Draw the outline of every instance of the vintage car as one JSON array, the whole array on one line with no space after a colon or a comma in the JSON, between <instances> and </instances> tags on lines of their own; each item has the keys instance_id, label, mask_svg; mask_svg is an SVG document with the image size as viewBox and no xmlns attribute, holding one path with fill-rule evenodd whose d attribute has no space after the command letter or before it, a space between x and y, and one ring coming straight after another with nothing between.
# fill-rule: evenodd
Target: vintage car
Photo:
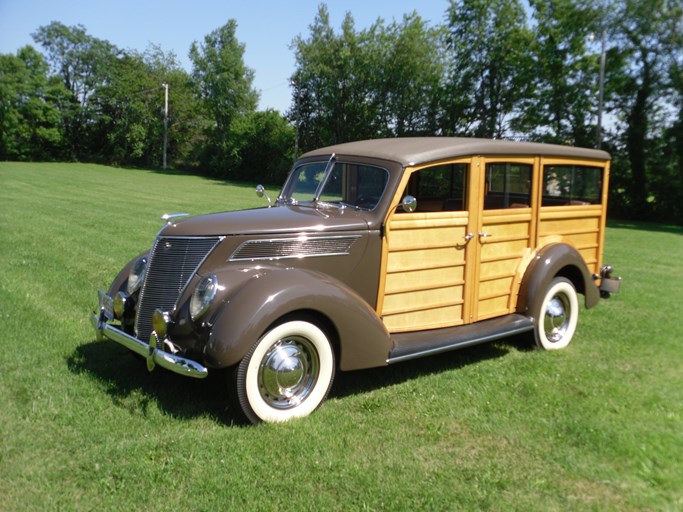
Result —
<instances>
[{"instance_id":1,"label":"vintage car","mask_svg":"<svg viewBox=\"0 0 683 512\"><path fill-rule=\"evenodd\" d=\"M346 371L392 364L526 332L541 349L560 349L569 345L577 325L580 293L588 309L619 289L620 281L602 261L610 158L604 151L534 143L462 138L397 138L340 144L306 153L296 162L278 197L260 208L184 218L168 214L150 250L125 265L106 293L99 291L99 307L91 318L99 339L108 338L145 357L150 371L156 366L199 379L216 370L228 368L228 391L249 421L279 422L311 414L325 399L337 370Z\"/></svg>"}]
</instances>

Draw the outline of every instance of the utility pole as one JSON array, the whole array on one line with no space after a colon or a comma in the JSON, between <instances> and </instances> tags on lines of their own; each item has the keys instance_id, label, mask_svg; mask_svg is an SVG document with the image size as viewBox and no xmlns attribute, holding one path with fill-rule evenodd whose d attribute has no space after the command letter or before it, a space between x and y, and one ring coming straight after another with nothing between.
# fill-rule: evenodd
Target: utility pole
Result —
<instances>
[{"instance_id":1,"label":"utility pole","mask_svg":"<svg viewBox=\"0 0 683 512\"><path fill-rule=\"evenodd\" d=\"M162 86L165 90L164 113L164 128L163 151L163 169L166 169L167 165L167 157L168 127L168 102L169 86L167 83L163 83Z\"/></svg>"},{"instance_id":2,"label":"utility pole","mask_svg":"<svg viewBox=\"0 0 683 512\"><path fill-rule=\"evenodd\" d=\"M606 54L606 30L603 28L601 36L601 50L600 59L599 82L599 96L598 113L596 135L596 145L597 149L601 149L602 139L602 119L603 113L604 91L605 72Z\"/></svg>"}]
</instances>

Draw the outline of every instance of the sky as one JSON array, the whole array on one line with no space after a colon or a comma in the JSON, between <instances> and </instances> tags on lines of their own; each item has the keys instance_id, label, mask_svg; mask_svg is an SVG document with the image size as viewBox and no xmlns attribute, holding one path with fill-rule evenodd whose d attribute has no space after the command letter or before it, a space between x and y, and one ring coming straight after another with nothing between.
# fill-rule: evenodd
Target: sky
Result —
<instances>
[{"instance_id":1,"label":"sky","mask_svg":"<svg viewBox=\"0 0 683 512\"><path fill-rule=\"evenodd\" d=\"M106 40L119 48L143 51L151 44L159 45L164 52L174 51L184 69L191 71L188 53L193 41L203 42L204 36L234 18L238 25L236 36L245 46L244 62L255 72L254 86L260 93L259 110L272 108L284 113L291 105L291 95L288 80L295 70L294 52L289 47L298 34L306 38L322 0L108 0L0 0L0 53L9 54L28 44L41 49L30 36L40 27L57 20L68 26L83 25L89 35ZM388 23L394 20L400 21L405 14L415 11L431 25L442 24L449 0L347 0L343 1L327 0L326 4L330 13L330 23L337 33L347 12L352 13L357 31L367 28L380 17Z\"/></svg>"}]
</instances>

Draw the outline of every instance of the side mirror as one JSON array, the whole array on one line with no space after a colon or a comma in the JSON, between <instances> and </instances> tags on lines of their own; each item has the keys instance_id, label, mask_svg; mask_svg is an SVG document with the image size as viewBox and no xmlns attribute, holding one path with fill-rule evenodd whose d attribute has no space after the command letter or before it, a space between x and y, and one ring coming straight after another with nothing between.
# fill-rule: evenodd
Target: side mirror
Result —
<instances>
[{"instance_id":1,"label":"side mirror","mask_svg":"<svg viewBox=\"0 0 683 512\"><path fill-rule=\"evenodd\" d=\"M267 194L263 185L259 184L256 188L256 195L260 198L264 197L266 198L268 202L269 208L273 206L271 200Z\"/></svg>"},{"instance_id":2,"label":"side mirror","mask_svg":"<svg viewBox=\"0 0 683 512\"><path fill-rule=\"evenodd\" d=\"M401 203L401 206L404 212L409 212L407 213L413 212L415 211L417 207L417 203L416 198L410 195L406 195L403 199Z\"/></svg>"}]
</instances>

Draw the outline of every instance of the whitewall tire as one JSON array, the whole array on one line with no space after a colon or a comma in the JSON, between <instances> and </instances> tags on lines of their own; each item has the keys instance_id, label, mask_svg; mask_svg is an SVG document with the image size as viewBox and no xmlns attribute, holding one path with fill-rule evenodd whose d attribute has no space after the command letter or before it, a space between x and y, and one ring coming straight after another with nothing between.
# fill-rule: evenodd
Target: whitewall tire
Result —
<instances>
[{"instance_id":1,"label":"whitewall tire","mask_svg":"<svg viewBox=\"0 0 683 512\"><path fill-rule=\"evenodd\" d=\"M567 278L557 277L551 283L538 310L534 312L534 332L536 344L540 349L551 350L563 349L568 346L576 330L579 312L579 306L577 293L573 285Z\"/></svg>"},{"instance_id":2,"label":"whitewall tire","mask_svg":"<svg viewBox=\"0 0 683 512\"><path fill-rule=\"evenodd\" d=\"M318 326L306 321L296 320L283 323L271 329L257 342L238 365L235 375L236 394L241 410L252 423L265 422L282 422L311 414L325 399L331 386L335 370L334 351L325 333Z\"/></svg>"}]
</instances>

